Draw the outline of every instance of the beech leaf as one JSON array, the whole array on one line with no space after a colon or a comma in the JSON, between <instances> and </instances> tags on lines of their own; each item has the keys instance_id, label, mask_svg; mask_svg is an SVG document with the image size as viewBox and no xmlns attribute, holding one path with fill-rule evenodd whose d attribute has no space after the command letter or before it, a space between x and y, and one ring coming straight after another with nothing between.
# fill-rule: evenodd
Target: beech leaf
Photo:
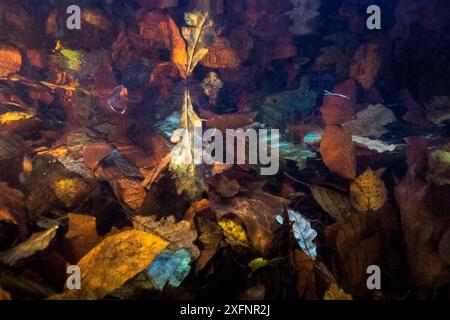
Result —
<instances>
[{"instance_id":1,"label":"beech leaf","mask_svg":"<svg viewBox=\"0 0 450 320\"><path fill-rule=\"evenodd\" d=\"M353 182L350 187L350 201L352 205L357 211L361 211L378 210L383 206L387 199L387 190L383 181L379 178L376 175L369 167L367 170L356 179Z\"/></svg>"}]
</instances>

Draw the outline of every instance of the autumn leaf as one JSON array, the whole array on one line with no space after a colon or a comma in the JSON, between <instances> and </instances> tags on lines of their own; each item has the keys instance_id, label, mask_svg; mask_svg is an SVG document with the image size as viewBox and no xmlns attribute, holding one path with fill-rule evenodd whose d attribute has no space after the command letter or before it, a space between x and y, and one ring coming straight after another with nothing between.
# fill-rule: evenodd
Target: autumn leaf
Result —
<instances>
[{"instance_id":1,"label":"autumn leaf","mask_svg":"<svg viewBox=\"0 0 450 320\"><path fill-rule=\"evenodd\" d=\"M297 281L296 286L298 299L314 300L317 299L316 288L316 278L314 270L314 261L304 251L297 249L291 253L290 258L294 266L294 268L297 274Z\"/></svg>"},{"instance_id":2,"label":"autumn leaf","mask_svg":"<svg viewBox=\"0 0 450 320\"><path fill-rule=\"evenodd\" d=\"M99 166L101 161L111 154L111 153L113 149L111 145L103 143L92 143L87 145L86 145L83 150L83 158L85 163L87 167L91 169L95 169Z\"/></svg>"},{"instance_id":3,"label":"autumn leaf","mask_svg":"<svg viewBox=\"0 0 450 320\"><path fill-rule=\"evenodd\" d=\"M10 122L29 119L34 117L35 115L32 113L23 112L19 111L10 111L12 112L7 112L0 115L0 125L4 125Z\"/></svg>"},{"instance_id":4,"label":"autumn leaf","mask_svg":"<svg viewBox=\"0 0 450 320\"><path fill-rule=\"evenodd\" d=\"M205 57L208 52L205 41L213 26L213 22L210 18L208 12L197 11L193 12L185 13L185 21L188 26L182 28L182 34L187 43L187 51L186 78L190 76L198 63Z\"/></svg>"},{"instance_id":5,"label":"autumn leaf","mask_svg":"<svg viewBox=\"0 0 450 320\"><path fill-rule=\"evenodd\" d=\"M260 269L270 265L271 263L271 262L263 258L259 257L252 260L248 263L249 268L254 272L258 271Z\"/></svg>"},{"instance_id":6,"label":"autumn leaf","mask_svg":"<svg viewBox=\"0 0 450 320\"><path fill-rule=\"evenodd\" d=\"M19 245L0 255L0 262L1 262L10 266L14 266L18 264L24 260L31 257L37 253L46 249L49 245L56 235L58 227L57 224L51 228L45 231L39 232L34 234L27 240L19 244Z\"/></svg>"},{"instance_id":7,"label":"autumn leaf","mask_svg":"<svg viewBox=\"0 0 450 320\"><path fill-rule=\"evenodd\" d=\"M63 179L55 181L51 187L58 199L63 203L65 207L70 208L81 199L85 198L91 190L89 185L81 179L75 178L66 178L68 179Z\"/></svg>"},{"instance_id":8,"label":"autumn leaf","mask_svg":"<svg viewBox=\"0 0 450 320\"><path fill-rule=\"evenodd\" d=\"M354 180L350 187L350 201L353 207L358 211L364 212L367 211L372 210L374 211L379 209L383 206L387 199L387 190L383 181L379 178L376 175L369 167L364 173Z\"/></svg>"},{"instance_id":9,"label":"autumn leaf","mask_svg":"<svg viewBox=\"0 0 450 320\"><path fill-rule=\"evenodd\" d=\"M416 101L409 90L403 90L402 95L403 100L406 107L407 107L407 113L403 116L403 120L416 125L423 126L430 125L426 117L425 111L423 107Z\"/></svg>"},{"instance_id":10,"label":"autumn leaf","mask_svg":"<svg viewBox=\"0 0 450 320\"><path fill-rule=\"evenodd\" d=\"M187 220L176 221L174 216L170 216L157 220L155 216L136 216L132 219L133 221L134 229L148 232L157 235L169 243L169 248L176 249L188 249L195 260L199 255L199 251L194 242L197 238L197 230L192 230L190 224Z\"/></svg>"},{"instance_id":11,"label":"autumn leaf","mask_svg":"<svg viewBox=\"0 0 450 320\"><path fill-rule=\"evenodd\" d=\"M88 215L73 213L68 213L68 230L63 241L63 250L65 258L72 263L76 263L100 242L101 238L97 233L96 224L96 218Z\"/></svg>"},{"instance_id":12,"label":"autumn leaf","mask_svg":"<svg viewBox=\"0 0 450 320\"><path fill-rule=\"evenodd\" d=\"M376 138L388 132L388 131L384 126L396 121L396 118L393 112L389 109L380 104L375 105L370 105L365 109L355 115L353 119L342 124L343 128L350 132L355 136L368 137L372 137Z\"/></svg>"},{"instance_id":13,"label":"autumn leaf","mask_svg":"<svg viewBox=\"0 0 450 320\"><path fill-rule=\"evenodd\" d=\"M186 192L190 199L194 200L198 198L202 192L206 190L206 186L203 181L203 177L201 171L201 165L197 165L198 159L198 152L194 151L202 147L202 133L201 135L202 122L195 112L194 112L189 92L185 88L184 97L184 102L180 114L180 128L175 131L172 136L171 141L178 144L173 148L170 167L170 170L176 174L176 179L177 193L180 195Z\"/></svg>"},{"instance_id":14,"label":"autumn leaf","mask_svg":"<svg viewBox=\"0 0 450 320\"><path fill-rule=\"evenodd\" d=\"M24 239L26 237L28 230L27 226L28 218L25 205L25 198L22 192L16 189L11 188L4 182L0 182L0 221L6 220L11 222L17 225L19 232L21 238Z\"/></svg>"},{"instance_id":15,"label":"autumn leaf","mask_svg":"<svg viewBox=\"0 0 450 320\"><path fill-rule=\"evenodd\" d=\"M292 20L292 24L290 28L291 33L294 35L304 36L313 33L318 25L316 21L317 17L320 16L319 9L321 4L321 0L308 0L304 1L290 0L293 6L292 10L286 13Z\"/></svg>"},{"instance_id":16,"label":"autumn leaf","mask_svg":"<svg viewBox=\"0 0 450 320\"><path fill-rule=\"evenodd\" d=\"M346 132L340 126L327 126L324 131L320 147L320 152L326 166L333 172L337 173L342 177L351 180L356 177L356 149L354 143L353 143L351 134Z\"/></svg>"},{"instance_id":17,"label":"autumn leaf","mask_svg":"<svg viewBox=\"0 0 450 320\"><path fill-rule=\"evenodd\" d=\"M381 68L382 64L382 58L380 54L380 50L378 45L373 43L367 43L360 46L357 50L354 56L351 64L349 73L351 77L357 80L364 88L369 89L374 85L376 76Z\"/></svg>"},{"instance_id":18,"label":"autumn leaf","mask_svg":"<svg viewBox=\"0 0 450 320\"><path fill-rule=\"evenodd\" d=\"M241 224L236 219L232 219L224 218L226 219L221 219L218 223L219 225L222 229L224 234L228 241L232 243L236 243L246 245L249 243L246 231L245 230Z\"/></svg>"},{"instance_id":19,"label":"autumn leaf","mask_svg":"<svg viewBox=\"0 0 450 320\"><path fill-rule=\"evenodd\" d=\"M353 300L351 295L348 294L335 283L332 283L326 292L325 292L323 300Z\"/></svg>"},{"instance_id":20,"label":"autumn leaf","mask_svg":"<svg viewBox=\"0 0 450 320\"><path fill-rule=\"evenodd\" d=\"M82 271L81 276L81 290L68 290L48 298L52 300L71 300L78 299L89 300L102 299L109 293L123 285L126 281L139 273L149 266L159 253L167 247L169 243L154 235L146 232L135 230L129 230L109 236L84 256L78 263L78 265Z\"/></svg>"},{"instance_id":21,"label":"autumn leaf","mask_svg":"<svg viewBox=\"0 0 450 320\"><path fill-rule=\"evenodd\" d=\"M216 72L210 72L207 77L203 78L202 84L203 92L209 97L211 105L215 105L219 94L221 89L222 89L224 84L223 84Z\"/></svg>"},{"instance_id":22,"label":"autumn leaf","mask_svg":"<svg viewBox=\"0 0 450 320\"><path fill-rule=\"evenodd\" d=\"M438 185L450 185L450 144L445 144L442 148L435 150L431 151L428 158L428 172L427 176L428 180Z\"/></svg>"},{"instance_id":23,"label":"autumn leaf","mask_svg":"<svg viewBox=\"0 0 450 320\"><path fill-rule=\"evenodd\" d=\"M335 86L332 93L326 94L323 100L323 104L321 108L321 113L324 120L327 125L340 125L345 122L351 120L355 112L356 108L356 84L353 79L349 79L342 83Z\"/></svg>"},{"instance_id":24,"label":"autumn leaf","mask_svg":"<svg viewBox=\"0 0 450 320\"><path fill-rule=\"evenodd\" d=\"M19 51L15 48L11 46L3 44L0 44L0 77L7 76L20 70L22 63L22 57Z\"/></svg>"},{"instance_id":25,"label":"autumn leaf","mask_svg":"<svg viewBox=\"0 0 450 320\"><path fill-rule=\"evenodd\" d=\"M228 68L238 68L241 62L237 54L232 47L228 39L221 37L219 37L212 46L208 46L208 52L201 61L201 64L206 67L215 69Z\"/></svg>"},{"instance_id":26,"label":"autumn leaf","mask_svg":"<svg viewBox=\"0 0 450 320\"><path fill-rule=\"evenodd\" d=\"M344 221L353 214L353 209L347 196L340 193L323 188L316 186L311 186L310 188L314 197L317 202L322 208L325 211L333 218L338 222Z\"/></svg>"},{"instance_id":27,"label":"autumn leaf","mask_svg":"<svg viewBox=\"0 0 450 320\"><path fill-rule=\"evenodd\" d=\"M439 125L450 119L450 97L446 96L434 96L431 100L426 106L426 116L428 120L434 124Z\"/></svg>"}]
</instances>

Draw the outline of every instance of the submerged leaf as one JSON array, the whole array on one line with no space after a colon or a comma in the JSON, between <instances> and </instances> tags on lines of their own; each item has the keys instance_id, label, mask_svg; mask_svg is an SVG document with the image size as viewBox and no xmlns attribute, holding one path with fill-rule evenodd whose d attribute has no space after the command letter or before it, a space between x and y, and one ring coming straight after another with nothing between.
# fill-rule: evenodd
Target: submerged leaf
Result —
<instances>
[{"instance_id":1,"label":"submerged leaf","mask_svg":"<svg viewBox=\"0 0 450 320\"><path fill-rule=\"evenodd\" d=\"M38 252L46 249L49 245L56 235L58 227L57 224L51 228L45 231L33 234L29 239L8 251L1 254L0 257L0 262L4 263L10 266L14 266L23 260L32 256Z\"/></svg>"},{"instance_id":2,"label":"submerged leaf","mask_svg":"<svg viewBox=\"0 0 450 320\"><path fill-rule=\"evenodd\" d=\"M162 290L168 284L174 288L178 288L190 272L191 255L188 250L182 249L180 250L164 249L144 272L151 278L157 289Z\"/></svg>"},{"instance_id":3,"label":"submerged leaf","mask_svg":"<svg viewBox=\"0 0 450 320\"><path fill-rule=\"evenodd\" d=\"M311 190L314 198L322 208L325 211L338 222L344 221L353 214L353 209L348 198L344 195L327 189L315 186L311 186Z\"/></svg>"},{"instance_id":4,"label":"submerged leaf","mask_svg":"<svg viewBox=\"0 0 450 320\"><path fill-rule=\"evenodd\" d=\"M180 115L180 128L175 131L172 136L172 142L179 143L173 148L170 169L170 170L176 174L176 179L177 193L181 195L184 191L192 199L198 198L202 192L206 190L206 186L203 181L203 178L200 172L200 166L197 157L200 156L198 151L202 146L202 122L195 112L194 112L189 92L185 88L184 95L184 103Z\"/></svg>"},{"instance_id":5,"label":"submerged leaf","mask_svg":"<svg viewBox=\"0 0 450 320\"><path fill-rule=\"evenodd\" d=\"M383 181L375 175L375 173L369 168L361 175L356 179L354 181L350 187L350 199L351 203L355 209L362 212L371 210L375 210L379 209L383 206L387 199L387 190Z\"/></svg>"},{"instance_id":6,"label":"submerged leaf","mask_svg":"<svg viewBox=\"0 0 450 320\"><path fill-rule=\"evenodd\" d=\"M167 247L169 243L156 236L146 232L134 230L129 230L109 236L82 258L77 264L81 270L81 290L68 290L60 294L51 297L49 298L55 300L62 299L84 299L89 300L102 299L108 294L121 286L129 279L133 277L150 265L159 253Z\"/></svg>"},{"instance_id":7,"label":"submerged leaf","mask_svg":"<svg viewBox=\"0 0 450 320\"><path fill-rule=\"evenodd\" d=\"M325 293L323 300L353 300L351 295L348 294L344 292L344 290L339 287L336 283L332 283L328 289Z\"/></svg>"},{"instance_id":8,"label":"submerged leaf","mask_svg":"<svg viewBox=\"0 0 450 320\"><path fill-rule=\"evenodd\" d=\"M246 231L245 230L241 224L235 219L221 219L218 224L223 230L223 232L225 236L230 242L235 243L240 243L246 245L249 243Z\"/></svg>"},{"instance_id":9,"label":"submerged leaf","mask_svg":"<svg viewBox=\"0 0 450 320\"><path fill-rule=\"evenodd\" d=\"M177 222L176 221L174 216L168 216L167 218L163 218L159 220L154 216L135 216L133 219L133 225L136 230L140 230L155 234L169 242L172 249L188 249L195 260L199 255L199 251L194 242L197 238L197 231L191 229L190 223L188 221L184 220Z\"/></svg>"}]
</instances>

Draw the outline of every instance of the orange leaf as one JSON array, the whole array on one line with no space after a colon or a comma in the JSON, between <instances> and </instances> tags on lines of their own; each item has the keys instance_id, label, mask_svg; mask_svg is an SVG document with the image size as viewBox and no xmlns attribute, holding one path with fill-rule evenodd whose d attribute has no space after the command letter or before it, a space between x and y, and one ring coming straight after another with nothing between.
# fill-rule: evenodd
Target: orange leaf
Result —
<instances>
[{"instance_id":1,"label":"orange leaf","mask_svg":"<svg viewBox=\"0 0 450 320\"><path fill-rule=\"evenodd\" d=\"M323 104L321 108L322 117L327 125L340 125L346 122L351 120L355 112L356 108L356 82L352 79L350 79L334 87L333 93L337 94L335 95L331 94L325 95Z\"/></svg>"}]
</instances>

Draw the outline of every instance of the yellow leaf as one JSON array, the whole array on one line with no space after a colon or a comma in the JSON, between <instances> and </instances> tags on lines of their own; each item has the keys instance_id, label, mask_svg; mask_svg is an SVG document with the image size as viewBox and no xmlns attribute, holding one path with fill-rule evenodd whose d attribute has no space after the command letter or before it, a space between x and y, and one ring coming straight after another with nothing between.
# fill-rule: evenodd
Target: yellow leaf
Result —
<instances>
[{"instance_id":1,"label":"yellow leaf","mask_svg":"<svg viewBox=\"0 0 450 320\"><path fill-rule=\"evenodd\" d=\"M1 115L0 116L0 124L3 125L7 123L12 121L16 121L25 119L29 119L33 117L34 117L34 115L26 112L12 111L11 112L7 112Z\"/></svg>"},{"instance_id":2,"label":"yellow leaf","mask_svg":"<svg viewBox=\"0 0 450 320\"><path fill-rule=\"evenodd\" d=\"M237 242L246 245L249 243L246 231L240 223L234 219L223 219L217 224L223 229L225 237L230 241L233 242Z\"/></svg>"},{"instance_id":3,"label":"yellow leaf","mask_svg":"<svg viewBox=\"0 0 450 320\"><path fill-rule=\"evenodd\" d=\"M350 201L353 207L358 211L362 212L372 210L378 210L383 206L387 199L387 190L383 181L379 178L376 175L369 167L365 172L356 179L354 181L350 187Z\"/></svg>"},{"instance_id":4,"label":"yellow leaf","mask_svg":"<svg viewBox=\"0 0 450 320\"><path fill-rule=\"evenodd\" d=\"M248 263L248 266L251 268L252 272L255 272L260 269L269 265L271 263L263 258L259 257L259 258L254 259Z\"/></svg>"},{"instance_id":5,"label":"yellow leaf","mask_svg":"<svg viewBox=\"0 0 450 320\"><path fill-rule=\"evenodd\" d=\"M332 283L327 291L325 292L323 300L353 300L351 295L348 294L343 291L336 283Z\"/></svg>"},{"instance_id":6,"label":"yellow leaf","mask_svg":"<svg viewBox=\"0 0 450 320\"><path fill-rule=\"evenodd\" d=\"M78 200L89 193L90 189L89 185L81 179L75 178L70 178L66 179L62 179L57 181L52 185L52 189L57 197L66 207L70 207Z\"/></svg>"},{"instance_id":7,"label":"yellow leaf","mask_svg":"<svg viewBox=\"0 0 450 320\"><path fill-rule=\"evenodd\" d=\"M120 287L129 279L135 276L149 266L158 254L167 247L169 243L158 237L147 232L134 230L128 230L108 237L88 253L79 261L78 265L81 271L81 290L68 290L60 294L52 296L48 299L56 300L63 299L79 299L90 300L101 299L114 290Z\"/></svg>"}]
</instances>

